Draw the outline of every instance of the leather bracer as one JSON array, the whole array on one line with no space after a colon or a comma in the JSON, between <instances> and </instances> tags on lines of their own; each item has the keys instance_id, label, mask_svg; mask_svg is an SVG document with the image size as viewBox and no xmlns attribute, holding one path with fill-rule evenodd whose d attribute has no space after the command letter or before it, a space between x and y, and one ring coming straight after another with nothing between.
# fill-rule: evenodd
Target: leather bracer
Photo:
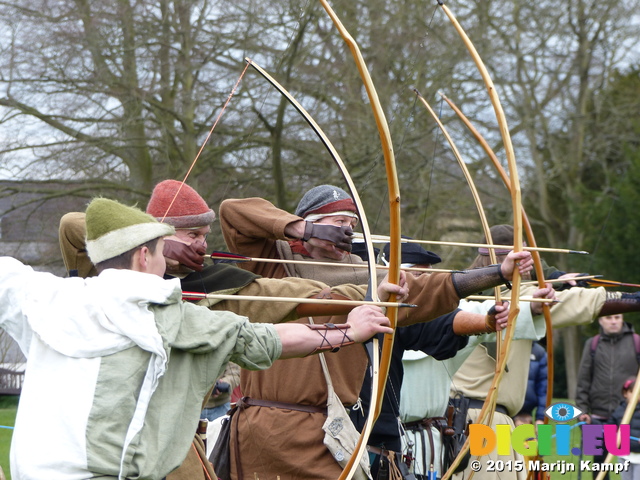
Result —
<instances>
[{"instance_id":1,"label":"leather bracer","mask_svg":"<svg viewBox=\"0 0 640 480\"><path fill-rule=\"evenodd\" d=\"M463 298L503 284L510 288L510 283L502 274L501 269L501 265L489 265L491 266L470 270L466 270L465 273L453 273L452 278L453 284L459 297Z\"/></svg>"},{"instance_id":2,"label":"leather bracer","mask_svg":"<svg viewBox=\"0 0 640 480\"><path fill-rule=\"evenodd\" d=\"M347 334L347 330L349 330L350 326L349 324L341 324L337 325L332 323L328 323L324 324L307 324L306 326L310 329L318 333L322 338L321 345L307 355L312 355L316 353L328 351L328 352L335 353L339 351L342 346L351 345L355 343ZM337 330L341 332L342 336L339 343L332 344L327 337L328 332L332 330Z\"/></svg>"},{"instance_id":3,"label":"leather bracer","mask_svg":"<svg viewBox=\"0 0 640 480\"><path fill-rule=\"evenodd\" d=\"M599 316L605 316L630 312L635 312L640 311L640 292L633 293L617 292L606 291L606 300L598 315Z\"/></svg>"}]
</instances>

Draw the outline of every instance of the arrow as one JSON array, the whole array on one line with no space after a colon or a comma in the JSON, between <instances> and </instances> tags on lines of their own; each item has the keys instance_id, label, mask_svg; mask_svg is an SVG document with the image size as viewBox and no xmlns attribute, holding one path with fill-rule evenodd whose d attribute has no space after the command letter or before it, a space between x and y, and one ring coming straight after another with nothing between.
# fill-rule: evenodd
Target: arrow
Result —
<instances>
[{"instance_id":1,"label":"arrow","mask_svg":"<svg viewBox=\"0 0 640 480\"><path fill-rule=\"evenodd\" d=\"M402 307L413 308L418 305L393 302L370 301L327 299L307 298L285 297L274 297L225 294L208 294L196 292L184 292L183 294L183 298L194 299L212 299L238 301L238 300L247 301L278 302L315 304L356 306L367 305L395 308L404 308Z\"/></svg>"},{"instance_id":2,"label":"arrow","mask_svg":"<svg viewBox=\"0 0 640 480\"><path fill-rule=\"evenodd\" d=\"M518 298L522 301L529 302L547 303L551 304L562 303L562 301L553 299L532 297L530 296L521 296ZM472 295L464 298L467 300L495 300L494 296Z\"/></svg>"},{"instance_id":3,"label":"arrow","mask_svg":"<svg viewBox=\"0 0 640 480\"><path fill-rule=\"evenodd\" d=\"M449 246L462 246L480 248L488 248L497 249L512 250L514 246L476 243L455 242L424 240L419 240L402 238L400 242L407 243L412 243ZM586 251L553 248L524 246L523 250L531 251L557 253L576 254L587 255L590 253ZM382 235L372 235L372 240L378 243L385 243L389 241L389 237ZM353 238L359 239L363 236L358 233L354 233Z\"/></svg>"},{"instance_id":4,"label":"arrow","mask_svg":"<svg viewBox=\"0 0 640 480\"><path fill-rule=\"evenodd\" d=\"M640 288L640 284L625 283L616 281L601 279L597 280L587 280L586 284L587 282L590 286L615 287L629 287Z\"/></svg>"},{"instance_id":5,"label":"arrow","mask_svg":"<svg viewBox=\"0 0 640 480\"><path fill-rule=\"evenodd\" d=\"M229 260L237 262L249 262L253 261L257 262L283 264L296 264L318 266L342 267L353 268L370 268L367 264L338 263L315 261L291 260L252 257L233 253L223 252L214 252L209 256L215 260ZM431 268L408 267L401 269L407 271L430 272L455 273L466 273L466 271ZM389 266L376 265L376 269L388 270Z\"/></svg>"},{"instance_id":6,"label":"arrow","mask_svg":"<svg viewBox=\"0 0 640 480\"><path fill-rule=\"evenodd\" d=\"M570 278L562 279L545 279L541 282L548 283L566 283L570 281L574 281L589 280L602 277L601 275L588 275L584 276L579 276ZM536 285L540 282L536 281L530 281L521 283L524 285ZM636 286L640 287L640 285Z\"/></svg>"}]
</instances>

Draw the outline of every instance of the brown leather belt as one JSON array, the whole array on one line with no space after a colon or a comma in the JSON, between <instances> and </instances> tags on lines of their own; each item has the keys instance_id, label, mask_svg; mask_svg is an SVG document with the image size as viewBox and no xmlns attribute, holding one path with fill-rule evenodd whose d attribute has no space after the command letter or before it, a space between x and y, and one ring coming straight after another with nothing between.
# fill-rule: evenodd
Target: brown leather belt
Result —
<instances>
[{"instance_id":1,"label":"brown leather belt","mask_svg":"<svg viewBox=\"0 0 640 480\"><path fill-rule=\"evenodd\" d=\"M322 407L307 405L295 404L283 402L263 400L247 397L243 397L236 403L240 409L250 406L271 407L288 410L294 410L309 413L320 413L327 415L327 407Z\"/></svg>"},{"instance_id":2,"label":"brown leather belt","mask_svg":"<svg viewBox=\"0 0 640 480\"><path fill-rule=\"evenodd\" d=\"M367 451L368 451L376 455L382 455L383 453L383 449L371 445L367 445Z\"/></svg>"},{"instance_id":3,"label":"brown leather belt","mask_svg":"<svg viewBox=\"0 0 640 480\"><path fill-rule=\"evenodd\" d=\"M430 417L419 420L403 423L404 429L414 430L431 427L432 425L436 424L443 427L447 427L447 419L444 417Z\"/></svg>"}]
</instances>

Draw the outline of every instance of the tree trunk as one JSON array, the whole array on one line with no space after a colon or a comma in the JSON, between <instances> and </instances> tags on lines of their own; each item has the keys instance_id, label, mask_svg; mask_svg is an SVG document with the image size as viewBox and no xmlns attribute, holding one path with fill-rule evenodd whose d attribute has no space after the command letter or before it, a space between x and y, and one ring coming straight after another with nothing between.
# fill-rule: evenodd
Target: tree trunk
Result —
<instances>
[{"instance_id":1,"label":"tree trunk","mask_svg":"<svg viewBox=\"0 0 640 480\"><path fill-rule=\"evenodd\" d=\"M581 354L582 350L580 328L579 326L564 327L561 331L561 337L564 349L564 356L566 371L568 399L575 400L576 389L577 385L577 378L580 365Z\"/></svg>"}]
</instances>

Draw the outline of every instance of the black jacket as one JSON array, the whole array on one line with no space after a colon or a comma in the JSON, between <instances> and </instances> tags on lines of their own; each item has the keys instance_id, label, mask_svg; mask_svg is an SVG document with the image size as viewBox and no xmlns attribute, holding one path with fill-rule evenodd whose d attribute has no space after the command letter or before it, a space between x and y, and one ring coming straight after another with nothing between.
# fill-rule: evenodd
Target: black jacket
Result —
<instances>
[{"instance_id":1,"label":"black jacket","mask_svg":"<svg viewBox=\"0 0 640 480\"><path fill-rule=\"evenodd\" d=\"M404 373L402 359L405 350L419 350L439 360L443 360L455 356L458 350L466 346L469 338L465 336L459 336L453 333L453 319L459 310L453 312L426 323L420 323L397 329L392 352L392 358L381 411L380 415L373 428L368 444L376 446L384 445L388 449L400 452L400 432L398 422L399 413L400 391ZM371 399L371 376L366 374L360 394L363 410L352 410L350 414L352 420L359 431L363 428L369 408Z\"/></svg>"},{"instance_id":2,"label":"black jacket","mask_svg":"<svg viewBox=\"0 0 640 480\"><path fill-rule=\"evenodd\" d=\"M630 427L630 436L637 438L640 438L640 405L636 405L633 415L629 423ZM628 402L623 401L616 409L607 423L612 424L620 425ZM630 444L630 452L640 452L640 441L631 439Z\"/></svg>"}]
</instances>

